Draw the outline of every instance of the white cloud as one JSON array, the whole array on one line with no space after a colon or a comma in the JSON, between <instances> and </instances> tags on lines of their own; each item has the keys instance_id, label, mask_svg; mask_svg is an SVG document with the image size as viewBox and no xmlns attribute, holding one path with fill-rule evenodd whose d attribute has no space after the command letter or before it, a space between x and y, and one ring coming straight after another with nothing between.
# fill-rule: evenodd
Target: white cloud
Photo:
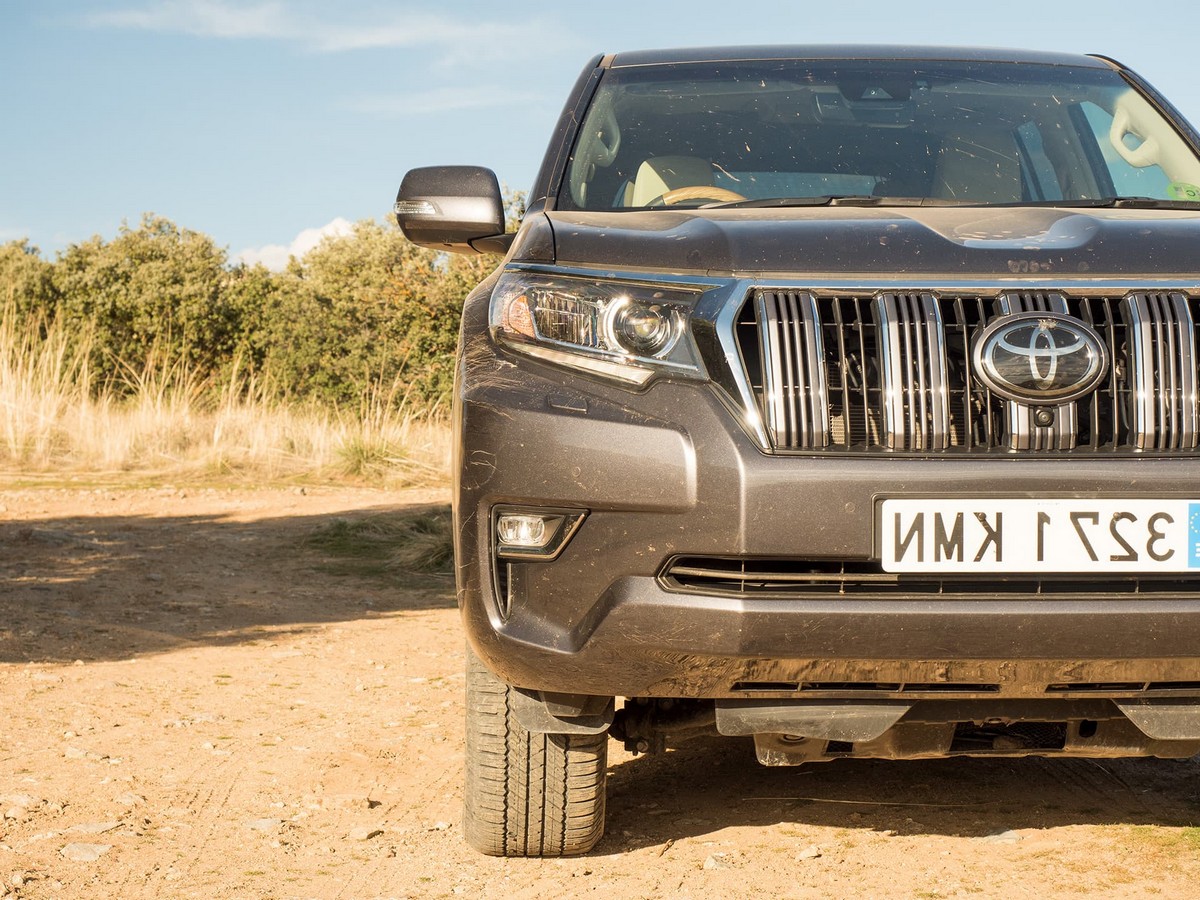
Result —
<instances>
[{"instance_id":1,"label":"white cloud","mask_svg":"<svg viewBox=\"0 0 1200 900\"><path fill-rule=\"evenodd\" d=\"M401 95L380 95L364 97L352 103L352 108L360 112L389 116L417 115L457 110L490 107L508 107L539 102L541 98L531 92L506 90L498 86L477 86L473 87L444 87Z\"/></svg>"},{"instance_id":2,"label":"white cloud","mask_svg":"<svg viewBox=\"0 0 1200 900\"><path fill-rule=\"evenodd\" d=\"M351 234L353 230L353 224L344 218L338 217L322 227L305 229L298 234L289 245L267 245L262 247L245 249L236 254L234 259L249 265L260 263L272 271L281 271L285 269L291 257L302 259L308 252L316 247L327 237L339 237Z\"/></svg>"},{"instance_id":3,"label":"white cloud","mask_svg":"<svg viewBox=\"0 0 1200 900\"><path fill-rule=\"evenodd\" d=\"M266 39L298 44L313 51L330 53L373 48L409 48L423 46L440 48L448 61L501 55L530 32L530 23L507 24L405 10L379 9L352 22L346 10L335 6L309 6L277 0L247 4L210 0L168 0L158 4L94 13L84 19L89 26L141 30L226 39ZM335 15L326 17L320 13L334 9Z\"/></svg>"},{"instance_id":4,"label":"white cloud","mask_svg":"<svg viewBox=\"0 0 1200 900\"><path fill-rule=\"evenodd\" d=\"M94 26L189 34L197 36L228 38L285 38L292 29L284 5L279 2L270 2L253 5L233 5L214 0L170 0L166 2L138 9L115 10L91 14L86 19L87 23Z\"/></svg>"}]
</instances>

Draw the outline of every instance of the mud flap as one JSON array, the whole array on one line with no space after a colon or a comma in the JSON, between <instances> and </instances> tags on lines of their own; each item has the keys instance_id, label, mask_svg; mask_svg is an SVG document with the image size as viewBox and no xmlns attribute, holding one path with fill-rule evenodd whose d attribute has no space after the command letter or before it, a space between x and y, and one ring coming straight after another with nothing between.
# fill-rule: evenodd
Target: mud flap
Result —
<instances>
[{"instance_id":1,"label":"mud flap","mask_svg":"<svg viewBox=\"0 0 1200 900\"><path fill-rule=\"evenodd\" d=\"M516 688L511 688L509 695L512 713L523 728L532 733L593 735L607 731L613 720L615 705L614 698L595 696L548 694Z\"/></svg>"}]
</instances>

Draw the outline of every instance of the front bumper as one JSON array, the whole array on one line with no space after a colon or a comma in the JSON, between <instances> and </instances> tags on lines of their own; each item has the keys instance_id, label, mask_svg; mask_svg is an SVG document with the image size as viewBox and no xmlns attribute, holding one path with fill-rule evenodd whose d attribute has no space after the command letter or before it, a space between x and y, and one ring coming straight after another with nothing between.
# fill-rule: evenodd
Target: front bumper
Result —
<instances>
[{"instance_id":1,"label":"front bumper","mask_svg":"<svg viewBox=\"0 0 1200 900\"><path fill-rule=\"evenodd\" d=\"M665 566L678 555L860 561L877 559L876 506L887 497L1194 497L1200 490L1200 458L1021 457L977 459L765 455L739 425L734 411L713 385L660 382L638 394L498 351L481 336L463 357L456 411L460 440L455 497L459 595L469 640L477 653L503 680L526 689L626 697L891 696L1035 697L1200 695L1200 580L1173 593L1113 595L1099 579L1092 593L986 591L872 595L738 596L671 590L661 577ZM555 561L497 563L491 531L496 506L586 510L586 521Z\"/></svg>"}]
</instances>

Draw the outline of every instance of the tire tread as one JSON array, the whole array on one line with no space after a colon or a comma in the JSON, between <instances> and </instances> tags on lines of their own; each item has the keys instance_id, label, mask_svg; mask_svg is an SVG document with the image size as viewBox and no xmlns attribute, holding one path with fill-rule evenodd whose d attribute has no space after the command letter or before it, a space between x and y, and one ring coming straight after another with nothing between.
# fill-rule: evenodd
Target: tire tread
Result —
<instances>
[{"instance_id":1,"label":"tire tread","mask_svg":"<svg viewBox=\"0 0 1200 900\"><path fill-rule=\"evenodd\" d=\"M601 838L604 824L607 735L534 734L521 727L511 708L511 688L491 674L468 649L466 721L466 777L464 811L464 834L471 845L487 855L511 857L576 855L590 851Z\"/></svg>"}]
</instances>

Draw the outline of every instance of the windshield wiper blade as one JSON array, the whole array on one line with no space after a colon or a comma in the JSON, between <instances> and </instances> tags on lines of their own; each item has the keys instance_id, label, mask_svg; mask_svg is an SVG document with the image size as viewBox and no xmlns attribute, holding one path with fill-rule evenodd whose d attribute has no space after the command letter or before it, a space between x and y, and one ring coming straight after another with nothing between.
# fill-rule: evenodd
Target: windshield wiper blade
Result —
<instances>
[{"instance_id":1,"label":"windshield wiper blade","mask_svg":"<svg viewBox=\"0 0 1200 900\"><path fill-rule=\"evenodd\" d=\"M711 203L702 205L699 209L773 208L835 206L898 207L980 206L979 202L950 199L921 197L893 197L862 195L822 195L807 197L775 197Z\"/></svg>"},{"instance_id":2,"label":"windshield wiper blade","mask_svg":"<svg viewBox=\"0 0 1200 900\"><path fill-rule=\"evenodd\" d=\"M1105 198L1109 205L1115 208L1184 209L1194 210L1200 208L1200 204L1195 201L1160 199L1137 196L1121 197Z\"/></svg>"},{"instance_id":3,"label":"windshield wiper blade","mask_svg":"<svg viewBox=\"0 0 1200 900\"><path fill-rule=\"evenodd\" d=\"M704 204L697 208L704 209L762 208L812 207L829 205L837 198L830 195L808 197L781 197L763 198L716 202Z\"/></svg>"},{"instance_id":4,"label":"windshield wiper blade","mask_svg":"<svg viewBox=\"0 0 1200 900\"><path fill-rule=\"evenodd\" d=\"M1009 207L1107 208L1200 210L1200 201L1168 200L1139 196L1123 196L1116 197L1058 200L1027 201L991 205Z\"/></svg>"},{"instance_id":5,"label":"windshield wiper blade","mask_svg":"<svg viewBox=\"0 0 1200 900\"><path fill-rule=\"evenodd\" d=\"M946 198L912 197L880 197L865 195L821 195L804 197L772 197L702 204L698 209L742 209L840 206L865 207L976 207L1011 208L1032 207L1163 209L1200 210L1200 201L1167 200L1138 196L1131 196L1062 200L1045 200L996 203Z\"/></svg>"}]
</instances>

